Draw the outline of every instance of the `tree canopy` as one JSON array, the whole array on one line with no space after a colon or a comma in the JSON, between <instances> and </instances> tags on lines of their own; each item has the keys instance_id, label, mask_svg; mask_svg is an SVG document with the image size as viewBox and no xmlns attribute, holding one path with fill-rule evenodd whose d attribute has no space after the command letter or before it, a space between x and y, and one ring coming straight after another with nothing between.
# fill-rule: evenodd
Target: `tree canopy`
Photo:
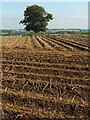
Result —
<instances>
[{"instance_id":1,"label":"tree canopy","mask_svg":"<svg viewBox=\"0 0 90 120\"><path fill-rule=\"evenodd\" d=\"M37 5L33 5L31 6L27 6L26 10L24 12L24 19L19 22L26 26L25 29L28 31L33 30L35 32L46 31L47 28L45 27L47 26L49 21L53 19L53 15L45 11L46 10L42 7Z\"/></svg>"}]
</instances>

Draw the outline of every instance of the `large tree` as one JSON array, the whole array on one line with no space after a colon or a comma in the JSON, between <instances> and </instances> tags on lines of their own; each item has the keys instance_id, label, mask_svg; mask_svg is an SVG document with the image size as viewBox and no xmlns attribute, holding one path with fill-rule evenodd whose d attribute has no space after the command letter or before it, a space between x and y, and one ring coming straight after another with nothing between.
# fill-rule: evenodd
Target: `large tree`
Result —
<instances>
[{"instance_id":1,"label":"large tree","mask_svg":"<svg viewBox=\"0 0 90 120\"><path fill-rule=\"evenodd\" d=\"M46 10L42 7L37 5L31 5L33 6L28 6L24 12L24 19L21 21L19 22L26 26L25 29L28 31L33 30L35 32L46 31L47 28L45 27L47 26L49 21L53 19L53 18L52 14L49 13L45 11Z\"/></svg>"}]
</instances>

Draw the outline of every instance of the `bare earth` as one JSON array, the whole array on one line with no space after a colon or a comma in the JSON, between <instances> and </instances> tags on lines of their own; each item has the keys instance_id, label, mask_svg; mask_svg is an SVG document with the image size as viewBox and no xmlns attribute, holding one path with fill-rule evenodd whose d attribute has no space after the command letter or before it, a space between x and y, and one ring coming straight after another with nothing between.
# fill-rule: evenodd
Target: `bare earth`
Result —
<instances>
[{"instance_id":1,"label":"bare earth","mask_svg":"<svg viewBox=\"0 0 90 120\"><path fill-rule=\"evenodd\" d=\"M33 37L11 36L7 36L2 38L2 60L0 63L2 62L2 98L2 120L41 120L45 118L48 120L51 119L51 120L57 118L62 120L63 118L67 120L75 118L76 120L80 119L87 120L89 119L88 95L89 89L90 91L89 82L89 77L88 56L89 58L88 49L88 36L86 35L46 35L42 37Z\"/></svg>"}]
</instances>

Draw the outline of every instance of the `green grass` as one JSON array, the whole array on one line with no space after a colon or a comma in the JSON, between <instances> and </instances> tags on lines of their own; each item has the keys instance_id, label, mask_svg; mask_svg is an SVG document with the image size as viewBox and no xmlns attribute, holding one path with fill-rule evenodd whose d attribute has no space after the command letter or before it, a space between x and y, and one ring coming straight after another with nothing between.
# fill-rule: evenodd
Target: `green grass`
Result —
<instances>
[{"instance_id":1,"label":"green grass","mask_svg":"<svg viewBox=\"0 0 90 120\"><path fill-rule=\"evenodd\" d=\"M7 34L9 33L0 33L2 35Z\"/></svg>"},{"instance_id":2,"label":"green grass","mask_svg":"<svg viewBox=\"0 0 90 120\"><path fill-rule=\"evenodd\" d=\"M77 34L83 34L90 35L90 32L80 32Z\"/></svg>"}]
</instances>

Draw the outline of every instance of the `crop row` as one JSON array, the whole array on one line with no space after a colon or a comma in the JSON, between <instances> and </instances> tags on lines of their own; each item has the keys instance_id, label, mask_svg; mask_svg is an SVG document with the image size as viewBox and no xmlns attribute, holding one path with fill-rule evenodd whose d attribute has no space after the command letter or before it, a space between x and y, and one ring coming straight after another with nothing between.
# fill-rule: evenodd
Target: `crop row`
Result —
<instances>
[{"instance_id":1,"label":"crop row","mask_svg":"<svg viewBox=\"0 0 90 120\"><path fill-rule=\"evenodd\" d=\"M42 67L38 67L30 66L31 67L27 66L14 65L10 65L6 64L5 66L4 64L2 68L4 72L4 70L7 71L13 71L13 70L17 72L21 71L26 73L27 72L33 73L31 72L39 74L41 73L42 74L59 75L64 75L72 77L76 77L74 76L79 77L84 77L88 75L88 72L84 70L84 71L79 70L81 71L78 70L64 69L51 68L45 67L47 68Z\"/></svg>"},{"instance_id":2,"label":"crop row","mask_svg":"<svg viewBox=\"0 0 90 120\"><path fill-rule=\"evenodd\" d=\"M22 118L24 113L24 116L25 114L27 118L28 116L28 120L31 116L33 111L33 118L35 117L42 118L46 116L48 116L45 118L54 118L52 117L56 116L56 118L69 118L70 115L72 119L73 118L79 118L77 117L85 118L83 117L88 118L88 117L87 113L88 114L87 110L89 110L85 106L80 104L80 105L77 106L78 101L77 100L75 105L75 102L71 102L69 99L67 102L63 100L63 101L59 99L54 99L51 97L47 96L43 96L38 93L37 94L35 93L31 94L30 92L24 92L22 96L22 91L19 92L10 90L10 89L5 90L5 92L3 89L3 96L2 94L4 101L3 101L4 103L9 100L9 103L4 105L4 111L6 115L6 116L11 118L10 115L12 115L12 117L16 119L17 118ZM80 117L80 112L83 115L81 116ZM76 114L73 116L74 111ZM10 114L7 114L9 110ZM53 114L54 116L51 115ZM51 110L51 114L50 112Z\"/></svg>"},{"instance_id":3,"label":"crop row","mask_svg":"<svg viewBox=\"0 0 90 120\"><path fill-rule=\"evenodd\" d=\"M83 35L75 34L71 35L67 34L61 35L63 34L57 34L59 35L54 35L52 36L58 38L62 40L66 40L71 42L74 43L84 46L88 47L89 37L88 35Z\"/></svg>"},{"instance_id":4,"label":"crop row","mask_svg":"<svg viewBox=\"0 0 90 120\"><path fill-rule=\"evenodd\" d=\"M3 38L3 42L1 43L3 43L3 47L16 48L25 48L23 49L29 48L34 49L32 48L40 50L44 49L45 50L46 50L65 51L69 50L72 51L78 51L78 49L83 50L88 50L88 48L84 46L77 43L73 42L69 40L62 40L57 37L54 35L55 36L50 36L46 37L48 36L38 37L39 36L35 37L30 38L32 37L15 37L17 38L13 37L15 38L10 37L10 40L9 37L5 38ZM4 40L5 39L7 40Z\"/></svg>"},{"instance_id":5,"label":"crop row","mask_svg":"<svg viewBox=\"0 0 90 120\"><path fill-rule=\"evenodd\" d=\"M71 83L76 84L87 85L88 83L88 75L87 78L82 78L84 77L79 78L81 77L75 77L75 78L68 76L67 78L65 75L65 77L62 75L54 75L44 74L40 74L32 72L21 72L7 71L3 71L3 76L8 76L6 77L14 76L12 77L16 76L16 78L19 78L24 79L22 78L29 79L34 79L32 80L37 79L50 81L48 80L52 79L52 81L56 81L59 82L59 81L64 83L68 83L73 84Z\"/></svg>"},{"instance_id":6,"label":"crop row","mask_svg":"<svg viewBox=\"0 0 90 120\"><path fill-rule=\"evenodd\" d=\"M47 36L51 38L51 39L55 39L55 41L58 41L70 46L74 47L81 50L88 50L88 47L82 45L71 41L69 40L63 40L57 37L51 36Z\"/></svg>"},{"instance_id":7,"label":"crop row","mask_svg":"<svg viewBox=\"0 0 90 120\"><path fill-rule=\"evenodd\" d=\"M73 49L74 48L70 46L66 44L59 41L54 40L56 39L51 38L51 35L50 38L46 36L43 38L45 38L49 41L51 41L56 44L63 47L63 48L67 48L65 49L72 51ZM74 49L74 50L75 50L76 49Z\"/></svg>"},{"instance_id":8,"label":"crop row","mask_svg":"<svg viewBox=\"0 0 90 120\"><path fill-rule=\"evenodd\" d=\"M68 50L66 48L62 47L62 45L55 42L56 41L51 41L47 39L44 38L46 37L40 37L42 40L46 42L54 48L52 49L55 49L61 51Z\"/></svg>"},{"instance_id":9,"label":"crop row","mask_svg":"<svg viewBox=\"0 0 90 120\"><path fill-rule=\"evenodd\" d=\"M88 119L88 109L89 111L88 105L89 107L88 94L90 89L89 84L89 74L88 59L89 55L88 55L87 51L83 51L76 48L66 43L64 43L58 40L55 40L45 36L43 37L24 37L18 36L20 37L10 37L10 41L9 42L9 37L5 37L4 39L8 39L8 41L4 41L2 42L8 44L7 48L4 46L2 50L3 54L2 55L2 60L0 60L0 64L2 68L2 70L0 70L0 75L2 78L2 112L3 120L12 119L12 120L23 119L27 120L31 119L54 118L76 119L80 118L84 119Z\"/></svg>"},{"instance_id":10,"label":"crop row","mask_svg":"<svg viewBox=\"0 0 90 120\"><path fill-rule=\"evenodd\" d=\"M35 54L33 53L27 53L29 54L23 53L4 53L3 51L3 57L2 55L4 61L5 60L10 60L19 61L32 62L47 63L53 63L62 64L60 63L66 64L77 65L75 64L80 65L88 65L88 55L73 55L65 56L62 54L51 54L45 53L47 54L42 54L38 53L40 54L36 53Z\"/></svg>"},{"instance_id":11,"label":"crop row","mask_svg":"<svg viewBox=\"0 0 90 120\"><path fill-rule=\"evenodd\" d=\"M88 66L82 65L73 65L67 64L61 63L63 64L59 63L61 64L50 63L46 63L34 62L26 61L28 62L22 61L16 61L12 60L14 61L10 60L3 60L3 63L1 60L0 63L2 62L3 65L13 65L11 66L16 65L20 65L22 68L22 66L25 67L31 67L29 66L40 67L47 68L47 67L51 68L55 68L60 69L61 68L66 69L79 70L84 70L88 71L89 70Z\"/></svg>"},{"instance_id":12,"label":"crop row","mask_svg":"<svg viewBox=\"0 0 90 120\"><path fill-rule=\"evenodd\" d=\"M84 99L84 95L88 96L87 95L89 90L90 89L85 86L81 85L81 89L79 86L77 89L77 86L66 83L67 84L57 83L55 81L55 83L51 81L47 81L33 80L26 79L20 80L22 79L16 79L16 81L15 81L12 79L6 78L4 77L2 82L3 84L2 88L5 89L8 85L8 89L10 89L15 90L19 92L20 91L27 92L32 91L30 92L35 92L40 94L40 93L44 96L46 96L47 95L50 99L51 95L53 99L56 99L60 101L60 97L64 98L61 100L64 101L70 98L70 95L72 99L75 95L77 99L78 96L79 98L79 102L81 102L83 104L84 101L87 101L88 103L88 99L86 96ZM73 102L75 102L74 100Z\"/></svg>"}]
</instances>

